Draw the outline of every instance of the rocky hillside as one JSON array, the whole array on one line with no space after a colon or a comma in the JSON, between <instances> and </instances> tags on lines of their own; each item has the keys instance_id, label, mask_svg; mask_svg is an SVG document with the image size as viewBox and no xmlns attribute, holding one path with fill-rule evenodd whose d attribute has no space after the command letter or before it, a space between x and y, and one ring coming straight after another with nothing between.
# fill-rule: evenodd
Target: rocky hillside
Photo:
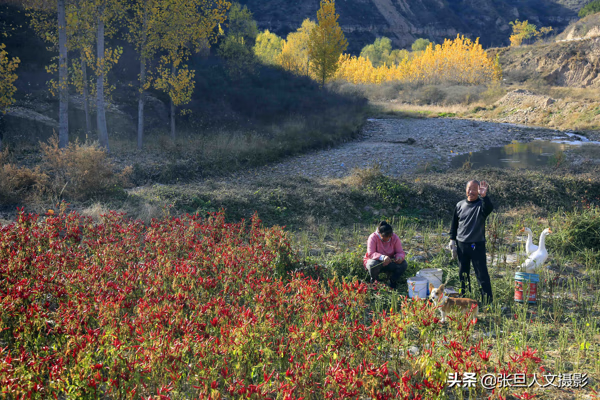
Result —
<instances>
[{"instance_id":1,"label":"rocky hillside","mask_svg":"<svg viewBox=\"0 0 600 400\"><path fill-rule=\"evenodd\" d=\"M491 49L488 53L493 56L499 54L502 67L505 72L505 78L510 81L521 83L529 80L542 79L546 84L554 86L585 87L600 87L600 37L593 37L582 40L562 41L552 43L495 49Z\"/></svg>"},{"instance_id":2,"label":"rocky hillside","mask_svg":"<svg viewBox=\"0 0 600 400\"><path fill-rule=\"evenodd\" d=\"M588 1L582 0L390 0L336 0L336 9L340 16L339 21L349 41L349 52L358 53L363 46L373 42L376 37L388 36L396 47L408 47L417 37L424 37L441 43L444 38L453 37L459 32L473 38L479 37L485 47L507 45L511 29L509 22L517 19L529 21L539 26L551 26L560 32L571 22L577 19L577 13ZM280 35L286 35L297 28L305 18L316 19L316 13L319 6L319 0L240 0L241 3L246 4L253 13L261 29L268 29Z\"/></svg>"},{"instance_id":3,"label":"rocky hillside","mask_svg":"<svg viewBox=\"0 0 600 400\"><path fill-rule=\"evenodd\" d=\"M463 117L473 118L502 123L522 124L574 131L587 131L586 135L592 140L598 140L598 135L600 124L600 102L588 100L556 99L547 96L534 93L526 90L519 89L508 93L494 104L488 107L478 109L473 113L467 113Z\"/></svg>"},{"instance_id":4,"label":"rocky hillside","mask_svg":"<svg viewBox=\"0 0 600 400\"><path fill-rule=\"evenodd\" d=\"M590 15L569 25L563 32L556 37L556 41L563 41L582 40L600 36L600 13Z\"/></svg>"}]
</instances>

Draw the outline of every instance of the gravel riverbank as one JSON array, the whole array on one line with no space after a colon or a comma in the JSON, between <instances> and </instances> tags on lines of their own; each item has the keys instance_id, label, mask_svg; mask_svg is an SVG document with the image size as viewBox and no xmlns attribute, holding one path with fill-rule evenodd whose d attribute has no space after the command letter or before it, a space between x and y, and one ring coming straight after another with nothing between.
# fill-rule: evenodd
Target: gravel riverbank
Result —
<instances>
[{"instance_id":1,"label":"gravel riverbank","mask_svg":"<svg viewBox=\"0 0 600 400\"><path fill-rule=\"evenodd\" d=\"M310 178L341 178L349 174L353 168L364 168L379 162L388 175L399 176L434 166L447 169L453 156L508 144L513 141L528 142L538 139L548 140L565 135L560 131L515 125L446 118L402 119L369 119L364 126L361 138L334 148L320 150L287 159L283 161L265 166L235 173L225 180L232 182L243 182L257 177L264 178L291 176L304 176Z\"/></svg>"}]
</instances>

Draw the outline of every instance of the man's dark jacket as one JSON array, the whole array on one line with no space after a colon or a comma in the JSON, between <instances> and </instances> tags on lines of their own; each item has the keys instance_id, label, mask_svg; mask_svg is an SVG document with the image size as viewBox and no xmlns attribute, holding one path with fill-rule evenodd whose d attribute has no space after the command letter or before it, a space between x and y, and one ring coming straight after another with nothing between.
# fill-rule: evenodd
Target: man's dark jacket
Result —
<instances>
[{"instance_id":1,"label":"man's dark jacket","mask_svg":"<svg viewBox=\"0 0 600 400\"><path fill-rule=\"evenodd\" d=\"M488 195L471 202L466 199L461 201L456 205L450 232L450 239L466 243L470 243L485 242L485 221L488 215L493 211L494 207Z\"/></svg>"}]
</instances>

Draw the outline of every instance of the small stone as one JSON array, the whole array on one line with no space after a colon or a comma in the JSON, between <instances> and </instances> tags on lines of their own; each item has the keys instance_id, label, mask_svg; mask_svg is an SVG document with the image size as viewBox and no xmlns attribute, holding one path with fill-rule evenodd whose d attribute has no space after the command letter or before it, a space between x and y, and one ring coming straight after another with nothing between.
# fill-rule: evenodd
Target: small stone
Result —
<instances>
[{"instance_id":1,"label":"small stone","mask_svg":"<svg viewBox=\"0 0 600 400\"><path fill-rule=\"evenodd\" d=\"M419 351L418 347L414 346L410 346L412 347L409 347L408 351L412 356L416 356L419 355Z\"/></svg>"}]
</instances>

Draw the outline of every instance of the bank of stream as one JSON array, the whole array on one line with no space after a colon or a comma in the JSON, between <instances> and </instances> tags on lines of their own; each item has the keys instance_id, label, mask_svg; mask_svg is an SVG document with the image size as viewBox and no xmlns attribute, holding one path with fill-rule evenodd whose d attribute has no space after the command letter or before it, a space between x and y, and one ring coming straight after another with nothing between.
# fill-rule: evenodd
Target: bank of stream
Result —
<instances>
[{"instance_id":1,"label":"bank of stream","mask_svg":"<svg viewBox=\"0 0 600 400\"><path fill-rule=\"evenodd\" d=\"M555 130L514 125L445 118L402 119L391 118L387 119L370 119L365 123L360 139L332 148L315 151L265 166L235 173L227 181L247 182L256 178L270 178L292 176L303 176L309 178L341 178L350 174L353 168L364 168L378 164L386 174L397 177L422 171L433 170L441 171L457 166L453 157L513 144L517 151L516 143L525 144L536 140L540 143L549 142L559 137L568 139L566 133ZM566 151L572 148L567 144L562 144L561 150ZM594 135L586 140L596 141L599 139Z\"/></svg>"}]
</instances>

